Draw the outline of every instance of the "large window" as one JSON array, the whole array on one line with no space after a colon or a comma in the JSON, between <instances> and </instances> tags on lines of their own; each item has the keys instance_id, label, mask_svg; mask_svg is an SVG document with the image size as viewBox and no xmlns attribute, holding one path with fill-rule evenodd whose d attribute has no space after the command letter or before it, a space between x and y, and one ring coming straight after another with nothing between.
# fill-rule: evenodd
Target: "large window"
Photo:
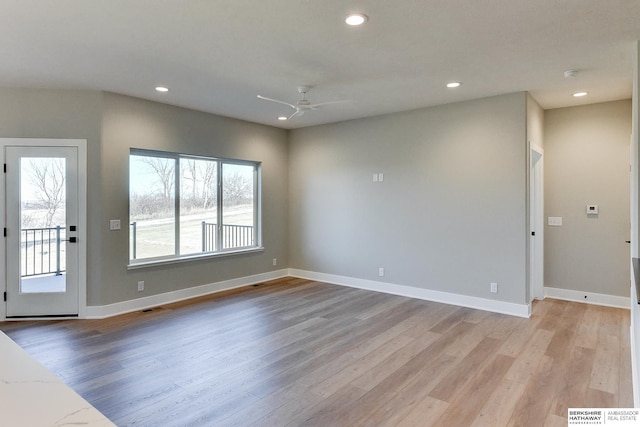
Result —
<instances>
[{"instance_id":1,"label":"large window","mask_svg":"<svg viewBox=\"0 0 640 427\"><path fill-rule=\"evenodd\" d=\"M259 198L259 163L252 162L200 157L171 153L132 149L130 153L129 199L130 231L130 263L158 261L226 252L256 249L260 246L258 224Z\"/></svg>"}]
</instances>

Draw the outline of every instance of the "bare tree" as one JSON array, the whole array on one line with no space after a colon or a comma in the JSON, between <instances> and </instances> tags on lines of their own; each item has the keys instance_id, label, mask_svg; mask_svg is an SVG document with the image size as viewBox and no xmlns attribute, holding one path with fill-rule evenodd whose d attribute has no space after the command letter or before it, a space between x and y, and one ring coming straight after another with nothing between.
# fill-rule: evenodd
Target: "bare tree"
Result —
<instances>
[{"instance_id":1,"label":"bare tree","mask_svg":"<svg viewBox=\"0 0 640 427\"><path fill-rule=\"evenodd\" d=\"M197 184L198 178L198 171L197 164L195 159L185 159L183 162L181 159L180 168L183 179L183 184L181 187L181 191L182 197L186 197L186 181L191 183L189 187L191 190L193 200L198 200L198 188Z\"/></svg>"},{"instance_id":2,"label":"bare tree","mask_svg":"<svg viewBox=\"0 0 640 427\"><path fill-rule=\"evenodd\" d=\"M253 197L253 186L252 177L240 171L235 171L231 173L225 173L223 185L224 192L223 197L225 203L229 205L235 205L248 202Z\"/></svg>"},{"instance_id":3,"label":"bare tree","mask_svg":"<svg viewBox=\"0 0 640 427\"><path fill-rule=\"evenodd\" d=\"M203 174L201 181L201 196L201 205L203 209L209 208L211 204L215 205L217 188L216 189L217 173L217 164L213 162L207 162L203 170Z\"/></svg>"},{"instance_id":4,"label":"bare tree","mask_svg":"<svg viewBox=\"0 0 640 427\"><path fill-rule=\"evenodd\" d=\"M141 156L141 160L156 173L162 187L162 197L167 202L171 202L173 195L173 189L175 180L174 173L175 169L173 160L155 157Z\"/></svg>"},{"instance_id":5,"label":"bare tree","mask_svg":"<svg viewBox=\"0 0 640 427\"><path fill-rule=\"evenodd\" d=\"M187 189L191 194L191 201L199 207L206 210L211 205L212 199L215 204L217 166L216 162L207 160L190 159L186 159L180 163L183 182L181 189L183 199L187 199Z\"/></svg>"},{"instance_id":6,"label":"bare tree","mask_svg":"<svg viewBox=\"0 0 640 427\"><path fill-rule=\"evenodd\" d=\"M64 159L58 158L29 160L29 179L35 190L35 195L39 203L46 211L44 223L46 227L52 227L57 212L64 204L66 195L65 186L65 166Z\"/></svg>"}]
</instances>

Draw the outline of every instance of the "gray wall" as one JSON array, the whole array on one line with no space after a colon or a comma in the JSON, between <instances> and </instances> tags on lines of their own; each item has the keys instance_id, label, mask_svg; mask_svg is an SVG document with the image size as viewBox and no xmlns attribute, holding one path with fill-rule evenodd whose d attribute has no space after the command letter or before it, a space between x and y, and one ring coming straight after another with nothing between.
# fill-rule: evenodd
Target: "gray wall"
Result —
<instances>
[{"instance_id":1,"label":"gray wall","mask_svg":"<svg viewBox=\"0 0 640 427\"><path fill-rule=\"evenodd\" d=\"M545 147L546 215L564 216L565 227L546 229L546 286L628 296L628 191L628 144L631 125L630 100L547 111L542 119L539 107L527 94L519 93L287 132L283 130L123 96L93 91L49 90L0 88L0 137L84 138L88 140L89 191L88 305L102 305L288 267L519 303L527 303L527 139ZM128 153L132 147L262 161L263 167L263 233L265 252L140 269L128 270L128 237L126 231L108 231L108 219L128 220ZM583 207L588 203L599 203L602 212L597 219L587 219ZM384 183L373 183L372 174L384 172ZM500 293L489 293L489 282L499 282ZM145 293L137 293L136 281L145 280ZM386 277L377 277L378 267L385 267ZM279 266L272 267L271 258L278 258ZM539 134L544 118L545 138Z\"/></svg>"},{"instance_id":2,"label":"gray wall","mask_svg":"<svg viewBox=\"0 0 640 427\"><path fill-rule=\"evenodd\" d=\"M290 266L297 269L353 277L523 304L527 302L526 281L526 173L527 169L526 118L527 94L513 94L389 115L290 131ZM373 173L384 172L384 183L373 183ZM499 294L489 293L490 282L499 282ZM378 266L386 268L386 277L378 278Z\"/></svg>"},{"instance_id":3,"label":"gray wall","mask_svg":"<svg viewBox=\"0 0 640 427\"><path fill-rule=\"evenodd\" d=\"M88 243L87 288L89 306L98 306L195 286L272 271L288 266L288 180L288 154L287 131L118 95L92 91L46 90L0 88L0 137L59 138L79 138L88 140ZM108 219L121 219L124 226L128 221L128 156L130 147L144 148L258 161L262 162L262 208L264 252L128 270L128 235L126 226L120 231L109 231ZM145 292L137 292L137 280L145 280ZM272 266L272 258L278 258L278 267Z\"/></svg>"},{"instance_id":4,"label":"gray wall","mask_svg":"<svg viewBox=\"0 0 640 427\"><path fill-rule=\"evenodd\" d=\"M99 301L101 290L101 268L102 250L101 245L102 237L99 218L95 213L102 210L102 199L99 192L101 163L100 158L101 135L102 93L94 91L55 90L33 89L0 88L0 137L9 138L34 138L87 139L88 190L87 199L89 214L87 220L88 228L87 232L89 244L87 250L87 290L89 297Z\"/></svg>"},{"instance_id":5,"label":"gray wall","mask_svg":"<svg viewBox=\"0 0 640 427\"><path fill-rule=\"evenodd\" d=\"M102 283L102 298L98 301L90 300L90 304L104 304L262 273L286 267L288 263L287 232L288 148L286 131L274 128L124 96L106 93L104 99L102 146L102 161L103 177L100 189L104 208L99 212L104 254L101 265ZM122 219L125 225L128 220L128 156L131 147L178 152L191 154L258 161L262 162L262 219L264 252L231 256L131 270L127 270L128 256L128 235L126 227L116 232L108 231L109 219ZM145 290L143 294L137 292L136 285L138 280L145 280ZM272 266L272 258L278 258L279 266Z\"/></svg>"},{"instance_id":6,"label":"gray wall","mask_svg":"<svg viewBox=\"0 0 640 427\"><path fill-rule=\"evenodd\" d=\"M544 111L537 102L531 95L527 94L527 139L532 145L536 145L544 149Z\"/></svg>"},{"instance_id":7,"label":"gray wall","mask_svg":"<svg viewBox=\"0 0 640 427\"><path fill-rule=\"evenodd\" d=\"M549 287L629 297L629 245L624 242L629 239L629 167L631 123L631 100L625 100L577 107L547 110L545 114L545 218L552 216L563 217L563 227L545 226L545 286ZM599 204L600 215L590 217L586 216L586 204Z\"/></svg>"}]
</instances>

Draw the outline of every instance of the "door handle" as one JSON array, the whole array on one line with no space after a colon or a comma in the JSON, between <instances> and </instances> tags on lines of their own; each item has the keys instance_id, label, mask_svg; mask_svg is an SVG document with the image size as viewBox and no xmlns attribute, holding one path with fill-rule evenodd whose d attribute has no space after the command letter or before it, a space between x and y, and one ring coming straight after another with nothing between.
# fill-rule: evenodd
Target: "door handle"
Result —
<instances>
[{"instance_id":1,"label":"door handle","mask_svg":"<svg viewBox=\"0 0 640 427\"><path fill-rule=\"evenodd\" d=\"M629 243L630 245L631 241L630 240L626 240L625 243Z\"/></svg>"},{"instance_id":2,"label":"door handle","mask_svg":"<svg viewBox=\"0 0 640 427\"><path fill-rule=\"evenodd\" d=\"M71 237L68 239L63 239L61 240L67 242L72 243L77 243L77 237Z\"/></svg>"}]
</instances>

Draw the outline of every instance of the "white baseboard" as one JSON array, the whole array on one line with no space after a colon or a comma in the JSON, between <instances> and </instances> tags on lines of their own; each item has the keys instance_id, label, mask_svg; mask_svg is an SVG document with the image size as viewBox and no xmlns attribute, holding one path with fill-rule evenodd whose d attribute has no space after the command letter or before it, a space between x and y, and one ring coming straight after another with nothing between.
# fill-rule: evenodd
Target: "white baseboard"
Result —
<instances>
[{"instance_id":1,"label":"white baseboard","mask_svg":"<svg viewBox=\"0 0 640 427\"><path fill-rule=\"evenodd\" d=\"M530 317L530 305L512 303L431 290L387 283L295 269L283 269L281 270L214 283L121 302L102 306L88 306L85 318L90 319L100 319L159 306L188 299L268 281L290 276L396 295L449 304L522 317Z\"/></svg>"},{"instance_id":2,"label":"white baseboard","mask_svg":"<svg viewBox=\"0 0 640 427\"><path fill-rule=\"evenodd\" d=\"M351 287L419 299L449 304L527 318L531 316L531 308L530 304L519 304L451 293L407 286L342 276L307 271L295 269L289 269L289 275L295 277Z\"/></svg>"},{"instance_id":3,"label":"white baseboard","mask_svg":"<svg viewBox=\"0 0 640 427\"><path fill-rule=\"evenodd\" d=\"M591 304L617 308L630 309L630 298L618 296L571 290L558 288L544 287L544 296L557 299Z\"/></svg>"},{"instance_id":4,"label":"white baseboard","mask_svg":"<svg viewBox=\"0 0 640 427\"><path fill-rule=\"evenodd\" d=\"M233 289L284 277L288 275L288 269L281 270L249 276L179 290L122 302L101 306L87 306L86 319L100 319L159 306L160 305L167 304L219 292Z\"/></svg>"}]
</instances>

